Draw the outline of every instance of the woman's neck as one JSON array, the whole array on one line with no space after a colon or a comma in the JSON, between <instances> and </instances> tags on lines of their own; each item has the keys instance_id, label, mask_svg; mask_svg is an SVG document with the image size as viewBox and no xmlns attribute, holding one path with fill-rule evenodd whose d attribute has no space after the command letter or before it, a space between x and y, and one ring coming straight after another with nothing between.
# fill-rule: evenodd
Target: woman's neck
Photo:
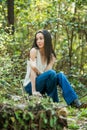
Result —
<instances>
[{"instance_id":1,"label":"woman's neck","mask_svg":"<svg viewBox=\"0 0 87 130\"><path fill-rule=\"evenodd\" d=\"M45 56L44 49L40 49L40 52L41 56Z\"/></svg>"},{"instance_id":2,"label":"woman's neck","mask_svg":"<svg viewBox=\"0 0 87 130\"><path fill-rule=\"evenodd\" d=\"M41 49L39 50L40 52L42 64L46 64L47 60L45 54L44 49Z\"/></svg>"}]
</instances>

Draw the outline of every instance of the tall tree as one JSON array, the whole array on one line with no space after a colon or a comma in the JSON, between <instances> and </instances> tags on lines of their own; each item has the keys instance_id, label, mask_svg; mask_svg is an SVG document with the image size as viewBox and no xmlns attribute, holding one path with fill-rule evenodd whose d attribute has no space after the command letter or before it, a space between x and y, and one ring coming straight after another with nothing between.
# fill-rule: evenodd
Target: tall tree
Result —
<instances>
[{"instance_id":1,"label":"tall tree","mask_svg":"<svg viewBox=\"0 0 87 130\"><path fill-rule=\"evenodd\" d=\"M7 4L8 12L8 26L12 27L11 28L11 34L14 34L14 0L7 0Z\"/></svg>"}]
</instances>

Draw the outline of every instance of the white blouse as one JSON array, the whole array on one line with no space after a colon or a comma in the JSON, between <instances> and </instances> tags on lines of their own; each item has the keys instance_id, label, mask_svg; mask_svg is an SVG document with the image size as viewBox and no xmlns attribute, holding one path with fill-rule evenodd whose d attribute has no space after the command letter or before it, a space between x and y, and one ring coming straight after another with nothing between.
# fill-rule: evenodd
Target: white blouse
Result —
<instances>
[{"instance_id":1,"label":"white blouse","mask_svg":"<svg viewBox=\"0 0 87 130\"><path fill-rule=\"evenodd\" d=\"M36 66L38 69L39 70L43 72L45 69L47 65L47 62L46 64L42 64L41 57L39 50L37 50L36 62ZM31 65L29 60L27 60L27 70L24 81L23 86L29 85L28 84L30 81L31 83L30 77L31 69Z\"/></svg>"}]
</instances>

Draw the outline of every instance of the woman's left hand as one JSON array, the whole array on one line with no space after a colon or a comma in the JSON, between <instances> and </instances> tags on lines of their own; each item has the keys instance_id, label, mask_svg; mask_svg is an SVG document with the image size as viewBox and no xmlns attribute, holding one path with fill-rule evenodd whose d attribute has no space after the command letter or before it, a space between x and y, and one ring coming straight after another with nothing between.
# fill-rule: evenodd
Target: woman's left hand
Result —
<instances>
[{"instance_id":1,"label":"woman's left hand","mask_svg":"<svg viewBox=\"0 0 87 130\"><path fill-rule=\"evenodd\" d=\"M40 96L41 97L42 96L40 92L36 91L35 91L31 94L35 96Z\"/></svg>"}]
</instances>

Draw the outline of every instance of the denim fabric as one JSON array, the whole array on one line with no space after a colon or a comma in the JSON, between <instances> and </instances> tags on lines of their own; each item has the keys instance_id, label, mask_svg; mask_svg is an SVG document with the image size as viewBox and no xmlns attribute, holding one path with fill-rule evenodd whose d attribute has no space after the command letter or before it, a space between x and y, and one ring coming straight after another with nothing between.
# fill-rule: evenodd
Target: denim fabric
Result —
<instances>
[{"instance_id":1,"label":"denim fabric","mask_svg":"<svg viewBox=\"0 0 87 130\"><path fill-rule=\"evenodd\" d=\"M70 84L68 80L64 74L62 72L58 73L57 73L53 70L49 70L40 75L36 78L36 90L40 92L41 94L48 93L46 94L52 98L54 102L59 102L57 89L57 85L59 85L61 87L63 94L63 96L65 100L68 105L72 103L74 100L78 98L77 94L76 93ZM32 94L32 87L31 82L26 86L25 87L25 91L30 94Z\"/></svg>"},{"instance_id":2,"label":"denim fabric","mask_svg":"<svg viewBox=\"0 0 87 130\"><path fill-rule=\"evenodd\" d=\"M59 85L60 86L62 90L63 96L65 100L68 105L72 103L74 100L78 98L77 94L76 93L70 84L70 83L65 75L61 72L56 74L58 75L56 76L57 80L57 85Z\"/></svg>"},{"instance_id":3,"label":"denim fabric","mask_svg":"<svg viewBox=\"0 0 87 130\"><path fill-rule=\"evenodd\" d=\"M56 72L53 70L49 70L40 75L36 78L36 90L40 92L41 94L48 93L46 94L52 98L54 102L58 102L59 101L58 98L58 94L56 84ZM32 94L32 88L31 81L26 87L25 85L25 89L27 93Z\"/></svg>"}]
</instances>

